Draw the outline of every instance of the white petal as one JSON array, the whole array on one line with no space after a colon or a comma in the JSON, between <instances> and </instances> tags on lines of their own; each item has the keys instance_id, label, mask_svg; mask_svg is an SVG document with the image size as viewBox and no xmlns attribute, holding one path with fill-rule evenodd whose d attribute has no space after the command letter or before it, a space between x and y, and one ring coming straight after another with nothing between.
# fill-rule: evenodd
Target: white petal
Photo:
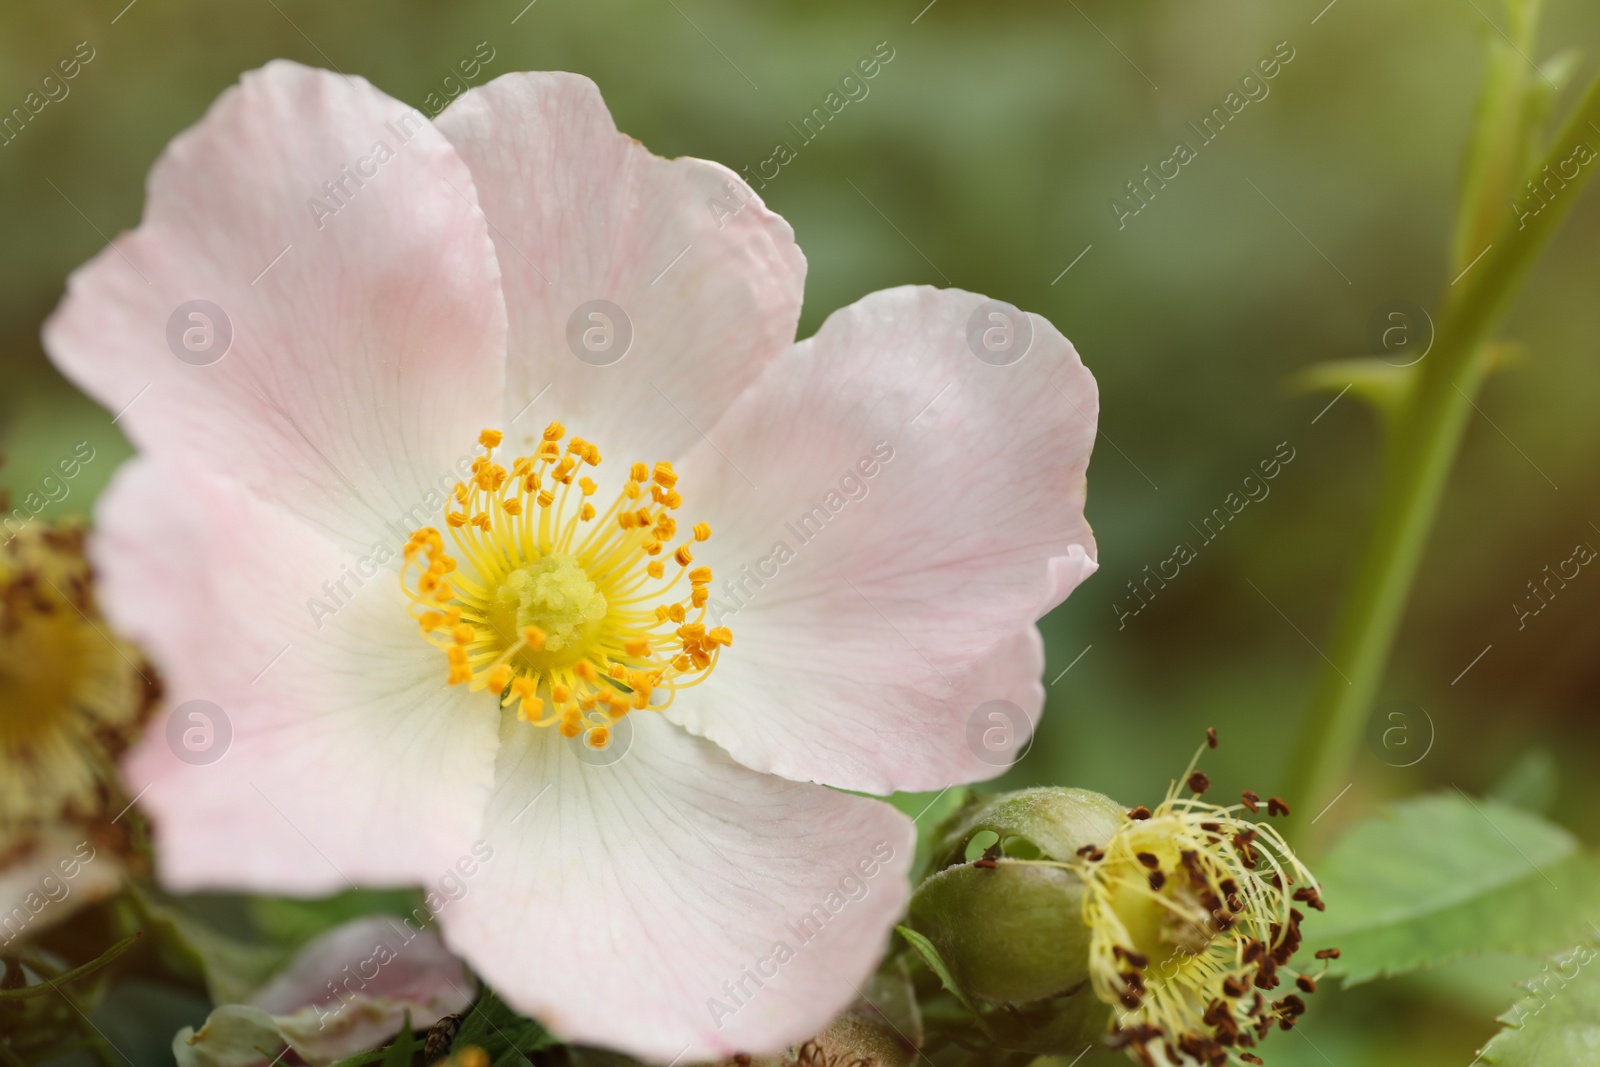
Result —
<instances>
[{"instance_id":1,"label":"white petal","mask_svg":"<svg viewBox=\"0 0 1600 1067\"><path fill-rule=\"evenodd\" d=\"M192 467L137 459L120 473L98 509L100 531L92 547L107 617L148 651L167 683L163 707L124 764L126 782L155 820L161 875L174 888L230 887L321 894L360 884L417 882L459 858L477 834L492 777L498 715L493 699L446 688L444 655L424 642L408 615L395 572L342 552L297 521L233 483Z\"/></svg>"},{"instance_id":2,"label":"white petal","mask_svg":"<svg viewBox=\"0 0 1600 1067\"><path fill-rule=\"evenodd\" d=\"M611 1047L654 1062L693 1062L741 1051L767 1053L814 1034L854 999L882 956L890 928L906 903L914 834L909 819L878 802L751 772L649 713L636 712L626 720L634 732L627 754L610 767L584 763L556 733L509 722L503 734L499 789L491 805L486 838L495 851L463 899L440 913L447 940L508 1001L568 1040Z\"/></svg>"},{"instance_id":3,"label":"white petal","mask_svg":"<svg viewBox=\"0 0 1600 1067\"><path fill-rule=\"evenodd\" d=\"M44 330L47 349L61 370L109 409L141 451L184 457L241 482L354 549L412 509L436 516L427 495L471 453L479 430L498 421L502 405L505 324L498 270L467 167L423 115L356 79L276 60L223 94L197 126L176 137L151 172L144 221L72 276L66 298ZM218 363L190 365L222 351L224 319L232 342ZM197 298L212 302L221 312L183 310ZM344 182L344 198L329 197L324 182Z\"/></svg>"},{"instance_id":4,"label":"white petal","mask_svg":"<svg viewBox=\"0 0 1600 1067\"><path fill-rule=\"evenodd\" d=\"M515 73L461 95L437 121L471 168L499 255L510 319L507 414L521 439L557 418L620 463L676 458L699 438L768 363L794 341L806 266L787 223L766 209L744 182L724 167L696 159L664 160L618 131L593 82L565 73ZM583 318L571 335L593 363L577 358L568 331L581 305L607 300L623 310L633 338L619 362L594 366L623 350L623 321Z\"/></svg>"},{"instance_id":5,"label":"white petal","mask_svg":"<svg viewBox=\"0 0 1600 1067\"><path fill-rule=\"evenodd\" d=\"M752 769L869 792L933 789L998 773L969 746L969 728L990 700L1010 700L1030 719L1038 714L1040 656L1017 637L1094 569L1095 543L1083 513L1086 469L1095 433L1096 385L1068 341L1042 317L1025 316L1033 339L1025 357L1008 367L982 362L968 344L968 331L985 298L968 293L907 287L872 295L829 318L817 335L777 361L710 434L719 451L703 446L680 465L685 514L709 518L716 535L697 554L714 567L712 620L729 624L735 638L708 682L681 695L668 717L717 742Z\"/></svg>"}]
</instances>

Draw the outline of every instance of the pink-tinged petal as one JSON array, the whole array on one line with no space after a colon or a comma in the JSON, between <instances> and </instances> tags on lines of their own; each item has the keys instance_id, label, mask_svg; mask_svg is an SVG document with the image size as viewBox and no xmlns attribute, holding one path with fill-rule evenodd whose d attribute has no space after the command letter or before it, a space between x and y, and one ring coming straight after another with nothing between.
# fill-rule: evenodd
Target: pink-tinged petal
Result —
<instances>
[{"instance_id":1,"label":"pink-tinged petal","mask_svg":"<svg viewBox=\"0 0 1600 1067\"><path fill-rule=\"evenodd\" d=\"M492 700L446 687L444 656L424 642L410 618L395 574L380 558L352 556L235 483L190 465L140 459L123 468L101 502L92 556L100 571L102 604L111 623L146 649L167 683L163 706L124 764L124 778L154 821L162 879L176 890L227 887L297 893L328 893L359 884L417 883L455 861L476 837L492 778L498 716Z\"/></svg>"},{"instance_id":2,"label":"pink-tinged petal","mask_svg":"<svg viewBox=\"0 0 1600 1067\"><path fill-rule=\"evenodd\" d=\"M505 319L497 266L467 166L424 116L357 79L275 60L223 94L196 126L175 138L150 173L144 221L72 275L67 296L44 330L46 347L62 371L119 417L119 424L142 451L186 458L233 478L352 547L364 545L412 509L436 516L435 483L470 452L479 429L499 421L502 406ZM193 366L174 352L202 362L221 351L224 321L210 313L212 331L179 307L197 299L214 303L231 327L231 345L217 363ZM345 196L329 196L328 182L344 182Z\"/></svg>"},{"instance_id":3,"label":"pink-tinged petal","mask_svg":"<svg viewBox=\"0 0 1600 1067\"><path fill-rule=\"evenodd\" d=\"M595 85L585 77L564 73L515 73L464 93L437 121L471 168L498 252L510 318L507 412L518 441L557 418L621 462L674 459L692 445L773 358L793 342L803 291L805 263L787 223L766 209L745 183L723 166L696 159L664 160L618 131ZM600 366L623 351L624 323L581 317L572 335L589 362L575 356L568 329L580 307L600 299L623 309L633 337L619 361Z\"/></svg>"},{"instance_id":4,"label":"pink-tinged petal","mask_svg":"<svg viewBox=\"0 0 1600 1067\"><path fill-rule=\"evenodd\" d=\"M174 1053L181 1067L265 1067L287 1048L309 1064L327 1064L381 1045L400 1032L408 1016L414 1032L425 1029L447 1015L463 1012L472 1001L477 986L461 962L450 955L434 932L412 920L386 916L370 916L341 925L306 944L286 970L253 997L250 1005L229 1005L214 1011L198 1032L186 1027L174 1040Z\"/></svg>"},{"instance_id":5,"label":"pink-tinged petal","mask_svg":"<svg viewBox=\"0 0 1600 1067\"><path fill-rule=\"evenodd\" d=\"M1003 367L979 360L967 339L974 316L988 329L981 295L907 287L872 295L829 318L817 335L777 360L680 468L685 513L708 518L716 534L698 554L716 570L710 620L730 626L734 638L709 682L681 695L668 717L721 745L747 766L788 777L870 792L935 789L995 773L968 745L968 730L986 702L1001 698L1028 707L1039 667L1037 654L1005 647L1094 569L1095 545L1084 515L1085 477L1098 412L1095 382L1065 337L1039 315L1025 317L1032 341L1022 360Z\"/></svg>"},{"instance_id":6,"label":"pink-tinged petal","mask_svg":"<svg viewBox=\"0 0 1600 1067\"><path fill-rule=\"evenodd\" d=\"M890 928L906 902L914 835L910 820L880 802L754 773L651 713L637 712L625 720L633 736L624 756L607 767L584 762L556 732L509 721L502 735L499 784L488 817L486 839L494 851L463 899L440 913L446 939L500 995L565 1039L615 1048L656 1063L703 1061L736 1052L769 1053L814 1034L853 1001L884 953Z\"/></svg>"}]
</instances>

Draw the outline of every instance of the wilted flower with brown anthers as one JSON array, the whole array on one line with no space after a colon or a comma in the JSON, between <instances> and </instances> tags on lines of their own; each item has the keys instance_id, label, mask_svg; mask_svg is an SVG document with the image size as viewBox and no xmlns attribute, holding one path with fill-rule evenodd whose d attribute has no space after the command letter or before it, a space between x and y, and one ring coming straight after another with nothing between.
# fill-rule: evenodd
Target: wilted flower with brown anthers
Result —
<instances>
[{"instance_id":1,"label":"wilted flower with brown anthers","mask_svg":"<svg viewBox=\"0 0 1600 1067\"><path fill-rule=\"evenodd\" d=\"M1192 764L1157 807L1128 809L1100 794L1078 789L1040 788L970 800L934 837L934 872L918 888L908 916L917 953L952 977L972 1018L956 1020L960 1037L1036 1054L1070 1054L1102 1039L1144 1065L1261 1063L1252 1050L1273 1026L1289 1030L1307 1007L1301 995L1315 992L1317 975L1299 973L1291 964L1301 944L1299 906L1322 908L1317 882L1273 827L1247 818L1261 809L1267 817L1288 812L1286 804L1245 791L1240 805L1220 806L1201 800L1210 780ZM970 858L984 835L999 837L978 859ZM1319 961L1338 955L1331 949L1316 954Z\"/></svg>"},{"instance_id":2,"label":"wilted flower with brown anthers","mask_svg":"<svg viewBox=\"0 0 1600 1067\"><path fill-rule=\"evenodd\" d=\"M109 893L120 883L127 835L114 822L127 802L116 786L115 758L129 742L157 693L137 650L113 636L98 615L81 525L34 522L0 544L0 944L37 933L79 905Z\"/></svg>"},{"instance_id":3,"label":"wilted flower with brown anthers","mask_svg":"<svg viewBox=\"0 0 1600 1067\"><path fill-rule=\"evenodd\" d=\"M1242 803L1224 807L1200 800L1210 781L1191 763L1182 785L1175 781L1158 807L1133 809L1105 845L1084 849L1084 918L1090 930L1089 973L1096 996L1117 1009L1112 1040L1142 1063L1154 1065L1161 1046L1175 1063L1183 1058L1217 1067L1229 1062L1262 1063L1250 1050L1275 1026L1289 1030L1307 1007L1300 996L1279 988L1288 983L1309 994L1316 980L1290 968L1300 944L1303 915L1293 903L1322 908L1316 881L1273 827L1241 817L1259 807L1259 798L1247 791ZM1271 797L1268 812L1287 814L1287 805Z\"/></svg>"}]
</instances>

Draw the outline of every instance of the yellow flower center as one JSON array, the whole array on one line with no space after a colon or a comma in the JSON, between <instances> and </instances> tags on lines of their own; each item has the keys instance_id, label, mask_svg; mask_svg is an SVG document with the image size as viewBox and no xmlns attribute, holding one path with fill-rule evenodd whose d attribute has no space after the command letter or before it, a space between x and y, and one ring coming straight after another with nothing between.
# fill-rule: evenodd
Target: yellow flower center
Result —
<instances>
[{"instance_id":1,"label":"yellow flower center","mask_svg":"<svg viewBox=\"0 0 1600 1067\"><path fill-rule=\"evenodd\" d=\"M1171 1061L1218 1065L1262 1062L1249 1051L1274 1026L1290 1029L1306 1004L1294 994L1268 999L1286 977L1306 993L1314 991L1316 981L1287 967L1301 943L1301 915L1290 900L1321 906L1314 879L1274 829L1237 817L1243 806L1222 807L1179 795L1176 783L1154 813L1136 808L1104 848L1084 849L1085 919L1091 930L1090 974L1097 997L1118 1009L1113 1024L1113 1042L1149 1065L1158 1062L1157 1050L1164 1044ZM1188 779L1197 791L1207 787L1203 774Z\"/></svg>"},{"instance_id":2,"label":"yellow flower center","mask_svg":"<svg viewBox=\"0 0 1600 1067\"><path fill-rule=\"evenodd\" d=\"M26 528L0 546L0 855L17 840L64 820L94 817L116 778L111 761L129 739L154 694L140 670L138 653L100 627L91 589L89 566L83 555L83 529L73 524L52 525L41 522Z\"/></svg>"},{"instance_id":3,"label":"yellow flower center","mask_svg":"<svg viewBox=\"0 0 1600 1067\"><path fill-rule=\"evenodd\" d=\"M614 724L632 711L665 708L679 689L699 683L713 670L721 648L733 642L729 629L704 625L712 569L693 565L692 544L710 538L710 526L696 523L687 539L669 553L667 545L677 536L678 478L670 463L634 463L619 494L603 513L591 502L599 487L582 470L601 464L598 447L576 436L568 439L561 423L551 423L533 455L514 458L509 470L492 458L504 435L486 429L479 438L487 452L474 462L472 480L457 484L444 516L454 555L446 553L444 536L432 526L415 531L405 547L401 583L425 639L446 652L449 684L491 691L523 721L539 727L558 726L562 735L602 749L610 743Z\"/></svg>"}]
</instances>

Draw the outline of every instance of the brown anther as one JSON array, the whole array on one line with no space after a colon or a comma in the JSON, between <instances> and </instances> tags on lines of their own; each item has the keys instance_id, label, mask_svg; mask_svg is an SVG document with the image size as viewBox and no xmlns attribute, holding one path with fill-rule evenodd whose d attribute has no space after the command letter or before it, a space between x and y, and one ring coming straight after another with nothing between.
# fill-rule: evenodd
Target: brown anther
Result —
<instances>
[{"instance_id":1,"label":"brown anther","mask_svg":"<svg viewBox=\"0 0 1600 1067\"><path fill-rule=\"evenodd\" d=\"M1197 770L1190 775L1186 783L1189 789L1193 791L1197 796L1203 794L1208 789L1210 784L1208 776L1202 772Z\"/></svg>"},{"instance_id":2,"label":"brown anther","mask_svg":"<svg viewBox=\"0 0 1600 1067\"><path fill-rule=\"evenodd\" d=\"M1145 867L1153 870L1158 869L1160 865L1159 860L1155 855L1147 852L1140 852L1136 854L1137 860Z\"/></svg>"},{"instance_id":3,"label":"brown anther","mask_svg":"<svg viewBox=\"0 0 1600 1067\"><path fill-rule=\"evenodd\" d=\"M1290 814L1290 807L1279 797L1274 796L1269 798L1268 805L1268 812L1269 816L1275 816L1281 814L1286 816Z\"/></svg>"},{"instance_id":4,"label":"brown anther","mask_svg":"<svg viewBox=\"0 0 1600 1067\"><path fill-rule=\"evenodd\" d=\"M1151 816L1150 810L1144 806L1139 806L1127 812L1127 817L1133 820L1139 821L1148 820Z\"/></svg>"},{"instance_id":5,"label":"brown anther","mask_svg":"<svg viewBox=\"0 0 1600 1067\"><path fill-rule=\"evenodd\" d=\"M1245 789L1242 794L1242 802L1247 809L1253 814L1258 813L1259 809L1260 799L1259 795L1252 790Z\"/></svg>"},{"instance_id":6,"label":"brown anther","mask_svg":"<svg viewBox=\"0 0 1600 1067\"><path fill-rule=\"evenodd\" d=\"M1308 976L1301 975L1296 978L1296 986L1303 992L1310 994L1315 993L1317 988L1314 980Z\"/></svg>"},{"instance_id":7,"label":"brown anther","mask_svg":"<svg viewBox=\"0 0 1600 1067\"><path fill-rule=\"evenodd\" d=\"M1222 989L1225 996L1235 999L1244 996L1248 988L1244 979L1235 975L1229 975L1223 982Z\"/></svg>"},{"instance_id":8,"label":"brown anther","mask_svg":"<svg viewBox=\"0 0 1600 1067\"><path fill-rule=\"evenodd\" d=\"M1166 881L1166 877L1160 870L1151 872L1148 876L1148 881L1152 891L1160 891Z\"/></svg>"},{"instance_id":9,"label":"brown anther","mask_svg":"<svg viewBox=\"0 0 1600 1067\"><path fill-rule=\"evenodd\" d=\"M1314 953L1314 957L1319 960L1339 959L1341 952L1338 948L1321 949Z\"/></svg>"},{"instance_id":10,"label":"brown anther","mask_svg":"<svg viewBox=\"0 0 1600 1067\"><path fill-rule=\"evenodd\" d=\"M1297 890L1292 895L1292 899L1306 903L1311 907L1319 911L1325 911L1325 906L1316 887L1307 886Z\"/></svg>"},{"instance_id":11,"label":"brown anther","mask_svg":"<svg viewBox=\"0 0 1600 1067\"><path fill-rule=\"evenodd\" d=\"M1216 729L1212 727L1207 729L1206 734L1208 747L1215 750L1218 746L1218 738Z\"/></svg>"}]
</instances>

